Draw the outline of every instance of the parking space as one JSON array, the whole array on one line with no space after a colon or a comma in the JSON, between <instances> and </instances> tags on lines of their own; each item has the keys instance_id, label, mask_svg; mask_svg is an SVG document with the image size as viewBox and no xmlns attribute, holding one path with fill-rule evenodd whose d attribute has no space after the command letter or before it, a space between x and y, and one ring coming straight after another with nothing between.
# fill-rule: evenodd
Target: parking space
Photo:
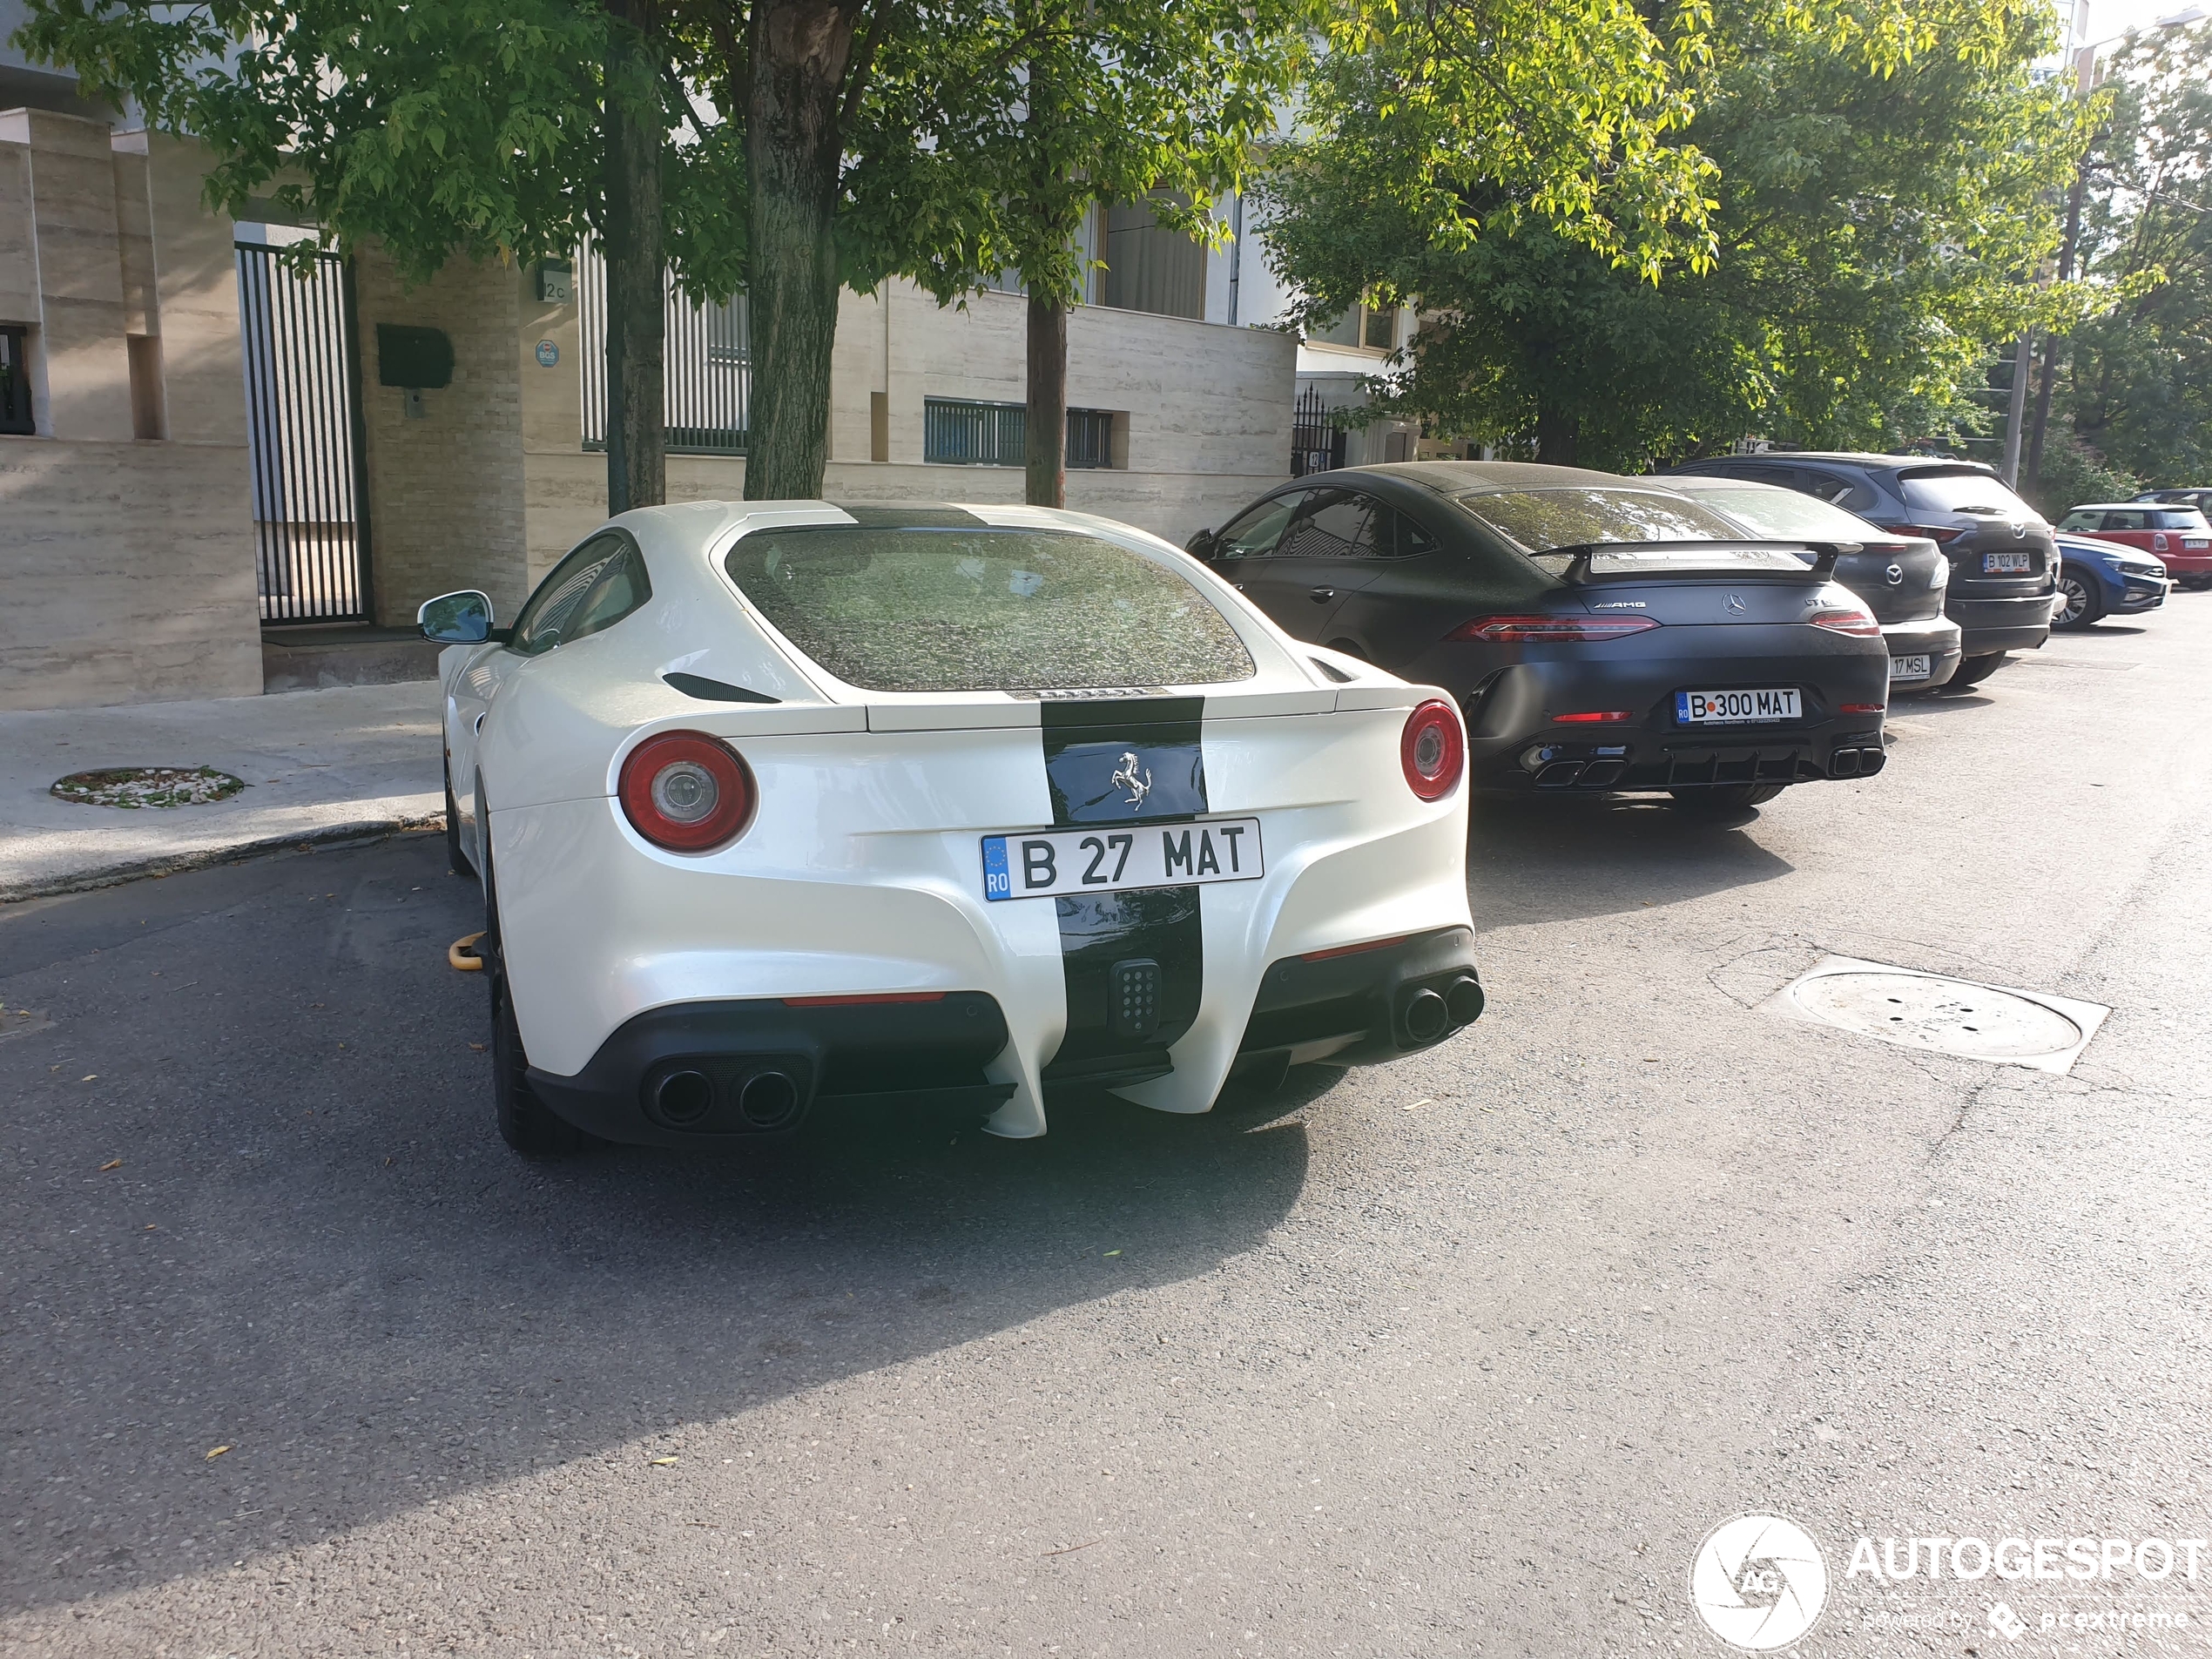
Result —
<instances>
[{"instance_id":1,"label":"parking space","mask_svg":"<svg viewBox=\"0 0 2212 1659\"><path fill-rule=\"evenodd\" d=\"M1898 704L1879 777L1802 786L1736 823L1689 819L1656 798L1478 799L1469 876L1489 1010L1473 1031L1393 1068L1294 1070L1283 1091L1176 1118L1102 1098L1057 1104L1043 1140L994 1141L954 1119L819 1118L788 1148L712 1160L626 1148L542 1165L518 1161L492 1132L483 988L444 954L482 915L435 834L282 857L0 909L0 1006L44 1016L0 1035L0 1399L8 1534L0 1652L570 1655L705 1653L1352 1654L1716 1652L1682 1589L1696 1541L1727 1516L1766 1507L1819 1535L2202 1532L2211 1038L2201 998L2212 801L2212 595L2178 593L2153 620L2058 637L1966 695ZM1895 1046L1763 1010L1771 994L1831 954L2059 995L2114 1010L2067 1076ZM1809 1651L1973 1651L1987 1595L1840 1576ZM2161 1602L2212 1617L2198 1585L2174 1580ZM1913 1610L1966 1617L1966 1630L1896 1622Z\"/></svg>"}]
</instances>

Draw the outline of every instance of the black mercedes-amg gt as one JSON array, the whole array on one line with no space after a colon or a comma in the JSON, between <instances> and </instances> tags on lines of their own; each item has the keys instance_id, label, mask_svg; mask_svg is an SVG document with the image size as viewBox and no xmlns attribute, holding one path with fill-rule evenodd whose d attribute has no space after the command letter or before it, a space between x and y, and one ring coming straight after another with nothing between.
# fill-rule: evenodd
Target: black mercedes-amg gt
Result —
<instances>
[{"instance_id":1,"label":"black mercedes-amg gt","mask_svg":"<svg viewBox=\"0 0 2212 1659\"><path fill-rule=\"evenodd\" d=\"M1770 799L1795 782L1865 776L1881 769L1890 662L1878 624L1861 600L1831 577L1838 549L1820 543L1758 541L1715 509L1656 482L1587 470L1520 463L1430 462L1331 470L1276 489L1217 531L1199 531L1188 547L1297 637L1355 654L1408 678L1451 689L1467 718L1470 774L1489 786L1550 790L1666 790L1687 808L1734 811Z\"/></svg>"}]
</instances>

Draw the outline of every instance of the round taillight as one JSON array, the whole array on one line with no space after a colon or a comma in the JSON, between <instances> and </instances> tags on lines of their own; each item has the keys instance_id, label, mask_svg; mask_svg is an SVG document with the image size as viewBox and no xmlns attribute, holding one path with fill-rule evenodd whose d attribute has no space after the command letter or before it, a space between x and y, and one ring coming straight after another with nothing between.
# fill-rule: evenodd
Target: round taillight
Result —
<instances>
[{"instance_id":1,"label":"round taillight","mask_svg":"<svg viewBox=\"0 0 2212 1659\"><path fill-rule=\"evenodd\" d=\"M751 819L757 797L752 778L741 758L717 738L694 732L671 732L654 736L636 747L624 761L617 790L624 812L634 829L653 844L677 852L702 852L719 846L740 833Z\"/></svg>"},{"instance_id":2,"label":"round taillight","mask_svg":"<svg viewBox=\"0 0 2212 1659\"><path fill-rule=\"evenodd\" d=\"M1434 801L1449 793L1460 779L1466 760L1465 745L1458 714L1448 703L1433 699L1416 707L1405 725L1401 739L1401 760L1406 780L1414 794L1424 801Z\"/></svg>"}]
</instances>

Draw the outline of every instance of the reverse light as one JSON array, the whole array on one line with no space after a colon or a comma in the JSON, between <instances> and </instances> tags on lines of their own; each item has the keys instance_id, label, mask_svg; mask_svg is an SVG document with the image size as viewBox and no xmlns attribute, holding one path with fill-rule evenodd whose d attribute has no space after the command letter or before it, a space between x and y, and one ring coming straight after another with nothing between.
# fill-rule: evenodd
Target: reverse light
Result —
<instances>
[{"instance_id":1,"label":"reverse light","mask_svg":"<svg viewBox=\"0 0 2212 1659\"><path fill-rule=\"evenodd\" d=\"M750 822L758 797L752 775L740 757L719 739L701 732L679 731L660 733L640 744L624 761L617 792L625 817L638 833L657 846L674 851L694 853L713 849L735 838Z\"/></svg>"},{"instance_id":2,"label":"reverse light","mask_svg":"<svg viewBox=\"0 0 2212 1659\"><path fill-rule=\"evenodd\" d=\"M1401 764L1407 784L1418 799L1433 802L1447 795L1459 781L1465 766L1465 741L1457 713L1448 703L1433 699L1420 705L1410 715L1401 734Z\"/></svg>"},{"instance_id":3,"label":"reverse light","mask_svg":"<svg viewBox=\"0 0 2212 1659\"><path fill-rule=\"evenodd\" d=\"M1815 612L1808 620L1814 624L1837 632L1859 637L1879 637L1881 629L1870 611L1860 606L1831 606Z\"/></svg>"},{"instance_id":4,"label":"reverse light","mask_svg":"<svg viewBox=\"0 0 2212 1659\"><path fill-rule=\"evenodd\" d=\"M1927 538L1940 544L1952 542L1966 533L1965 528L1926 526L1912 524L1891 524L1879 527L1891 534L1905 536Z\"/></svg>"},{"instance_id":5,"label":"reverse light","mask_svg":"<svg viewBox=\"0 0 2212 1659\"><path fill-rule=\"evenodd\" d=\"M1575 724L1622 723L1633 720L1633 711L1580 711L1554 715L1551 717L1554 723Z\"/></svg>"},{"instance_id":6,"label":"reverse light","mask_svg":"<svg viewBox=\"0 0 2212 1659\"><path fill-rule=\"evenodd\" d=\"M1446 635L1447 641L1480 641L1488 643L1590 643L1616 638L1656 628L1660 623L1648 617L1580 617L1534 615L1501 615L1471 619Z\"/></svg>"}]
</instances>

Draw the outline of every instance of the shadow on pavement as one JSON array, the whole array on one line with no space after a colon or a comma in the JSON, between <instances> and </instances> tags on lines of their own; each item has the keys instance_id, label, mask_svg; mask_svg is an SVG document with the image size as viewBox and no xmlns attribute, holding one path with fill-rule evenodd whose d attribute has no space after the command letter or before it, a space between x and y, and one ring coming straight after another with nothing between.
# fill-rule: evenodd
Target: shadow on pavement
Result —
<instances>
[{"instance_id":1,"label":"shadow on pavement","mask_svg":"<svg viewBox=\"0 0 2212 1659\"><path fill-rule=\"evenodd\" d=\"M1748 834L1765 818L1791 812L1793 790L1733 818L1700 817L1679 811L1663 796L1478 795L1473 804L1468 876L1477 930L1628 911L1777 879L1794 867Z\"/></svg>"},{"instance_id":2,"label":"shadow on pavement","mask_svg":"<svg viewBox=\"0 0 2212 1659\"><path fill-rule=\"evenodd\" d=\"M0 1412L8 1426L3 1490L13 1523L0 1598L10 1608L78 1600L338 1534L393 1513L1008 1331L1054 1309L1199 1274L1262 1242L1298 1197L1308 1162L1304 1125L1270 1122L1342 1074L1307 1068L1272 1100L1232 1099L1208 1117L1162 1116L1111 1100L1060 1105L1046 1139L1008 1143L952 1124L885 1116L817 1124L785 1148L718 1159L619 1149L546 1166L516 1159L492 1130L482 985L446 967L447 943L481 925L473 885L447 875L439 837L184 875L0 913L0 1002L47 1011L56 1026L0 1043L0 1118L10 1152L0 1222Z\"/></svg>"}]
</instances>

